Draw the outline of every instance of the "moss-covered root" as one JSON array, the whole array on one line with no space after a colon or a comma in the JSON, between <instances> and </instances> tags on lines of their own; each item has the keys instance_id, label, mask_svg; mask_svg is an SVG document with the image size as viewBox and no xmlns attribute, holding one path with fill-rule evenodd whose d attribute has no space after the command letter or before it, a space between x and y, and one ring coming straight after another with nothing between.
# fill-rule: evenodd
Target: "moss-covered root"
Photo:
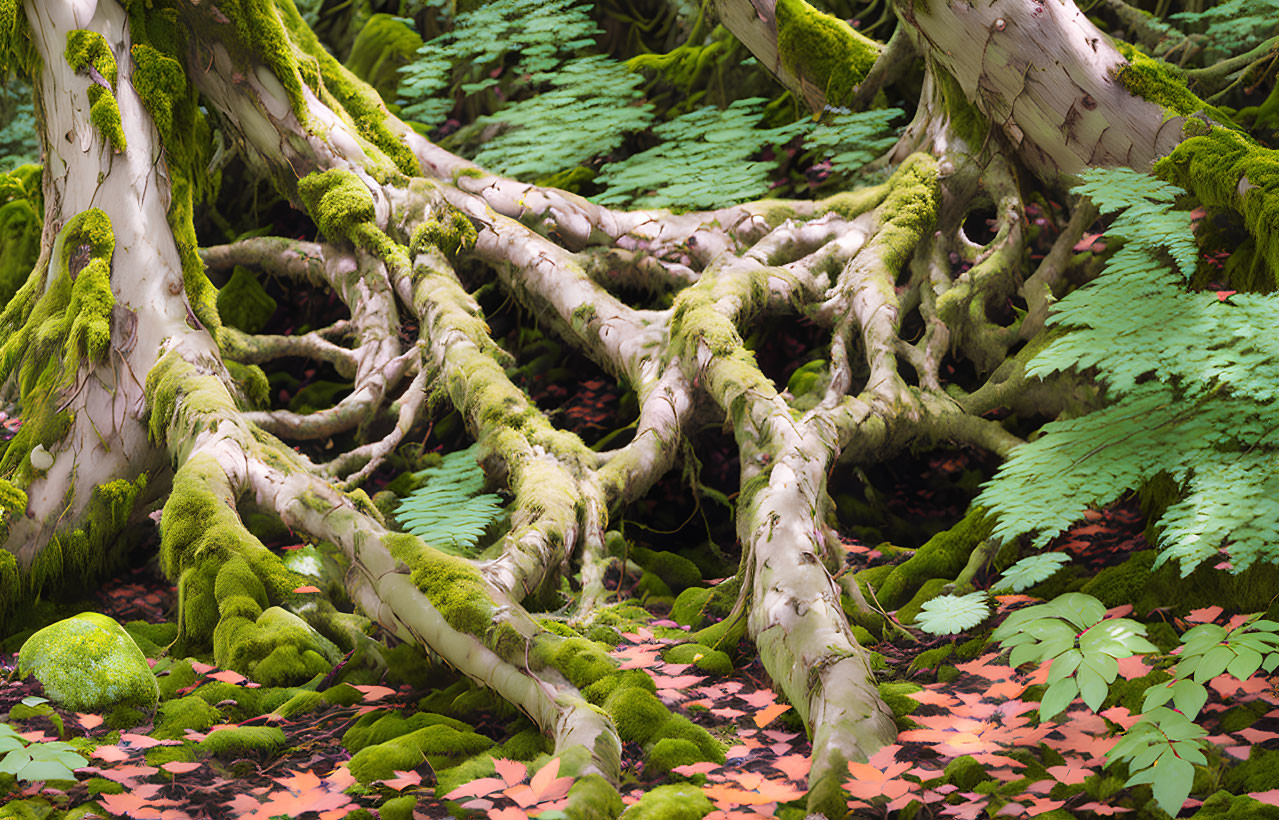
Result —
<instances>
[{"instance_id":1,"label":"moss-covered root","mask_svg":"<svg viewBox=\"0 0 1279 820\"><path fill-rule=\"evenodd\" d=\"M275 511L290 528L337 545L352 563L346 578L351 598L365 613L402 639L430 649L450 665L527 713L555 745L555 753L574 766L573 775L599 774L614 783L620 775L620 741L610 719L586 701L571 681L554 669L533 670L529 663L535 642L549 636L520 606L491 585L471 562L433 549L415 536L387 531L368 502L336 490L303 469L285 470L261 460L249 463L249 480L259 504Z\"/></svg>"},{"instance_id":2,"label":"moss-covered root","mask_svg":"<svg viewBox=\"0 0 1279 820\"><path fill-rule=\"evenodd\" d=\"M777 0L772 15L761 14L750 2L727 2L721 0L715 4L723 23L765 65L789 88L814 111L820 111L828 105L841 106L851 102L858 86L867 75L882 51L881 45L859 33L844 21L818 10L803 0Z\"/></svg>"}]
</instances>

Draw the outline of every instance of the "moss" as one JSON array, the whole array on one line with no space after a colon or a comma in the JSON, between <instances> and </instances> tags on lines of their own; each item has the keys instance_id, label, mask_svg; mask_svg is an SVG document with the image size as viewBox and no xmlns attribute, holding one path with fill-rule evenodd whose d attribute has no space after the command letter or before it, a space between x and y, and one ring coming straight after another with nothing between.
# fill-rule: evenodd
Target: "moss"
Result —
<instances>
[{"instance_id":1,"label":"moss","mask_svg":"<svg viewBox=\"0 0 1279 820\"><path fill-rule=\"evenodd\" d=\"M604 701L603 708L613 720L623 741L645 743L650 741L670 715L668 709L651 693L639 688L625 687L616 690Z\"/></svg>"},{"instance_id":2,"label":"moss","mask_svg":"<svg viewBox=\"0 0 1279 820\"><path fill-rule=\"evenodd\" d=\"M232 728L218 729L208 734L198 745L201 751L216 757L230 759L248 756L271 756L281 751L286 746L286 737L283 731L276 727L241 726Z\"/></svg>"},{"instance_id":3,"label":"moss","mask_svg":"<svg viewBox=\"0 0 1279 820\"><path fill-rule=\"evenodd\" d=\"M66 708L79 712L95 712L119 705L150 710L155 708L159 695L157 683L141 651L123 628L113 619L97 613L87 612L58 622L38 631L25 642L19 652L19 670L21 675L36 675L50 699Z\"/></svg>"},{"instance_id":4,"label":"moss","mask_svg":"<svg viewBox=\"0 0 1279 820\"><path fill-rule=\"evenodd\" d=\"M651 606L654 601L660 600L673 602L674 597L672 591L660 577L651 572L644 572L634 590L636 596L642 601Z\"/></svg>"},{"instance_id":5,"label":"moss","mask_svg":"<svg viewBox=\"0 0 1279 820\"><path fill-rule=\"evenodd\" d=\"M688 740L673 738L664 738L656 743L647 756L644 772L645 776L655 778L664 776L676 767L702 761L702 753L696 745Z\"/></svg>"},{"instance_id":6,"label":"moss","mask_svg":"<svg viewBox=\"0 0 1279 820\"><path fill-rule=\"evenodd\" d=\"M480 574L471 563L459 557L443 553L428 546L418 538L410 535L394 533L383 536L383 543L392 555L410 567L412 580L453 628L475 636L484 636L493 622L492 598Z\"/></svg>"},{"instance_id":7,"label":"moss","mask_svg":"<svg viewBox=\"0 0 1279 820\"><path fill-rule=\"evenodd\" d=\"M1220 790L1204 801L1197 811L1190 817L1194 820L1246 820L1279 820L1279 807L1264 803L1246 794L1234 795L1225 790Z\"/></svg>"},{"instance_id":8,"label":"moss","mask_svg":"<svg viewBox=\"0 0 1279 820\"><path fill-rule=\"evenodd\" d=\"M426 252L428 248L435 247L447 256L451 257L474 246L478 236L477 228L462 212L450 208L447 220L443 222L433 219L428 219L421 223L413 232L410 244L410 251L414 256Z\"/></svg>"},{"instance_id":9,"label":"moss","mask_svg":"<svg viewBox=\"0 0 1279 820\"><path fill-rule=\"evenodd\" d=\"M651 677L646 672L637 669L625 670L601 678L592 684L582 689L583 694L592 704L602 705L608 697L620 688L638 688L651 693L656 693L656 687Z\"/></svg>"},{"instance_id":10,"label":"moss","mask_svg":"<svg viewBox=\"0 0 1279 820\"><path fill-rule=\"evenodd\" d=\"M253 410L267 409L270 405L270 389L268 380L264 371L258 365L245 365L226 359L225 363L233 381L243 396L246 403L246 409Z\"/></svg>"},{"instance_id":11,"label":"moss","mask_svg":"<svg viewBox=\"0 0 1279 820\"><path fill-rule=\"evenodd\" d=\"M158 658L167 646L173 642L177 634L176 624L170 623L151 623L143 621L132 621L123 625L125 629L148 658Z\"/></svg>"},{"instance_id":12,"label":"moss","mask_svg":"<svg viewBox=\"0 0 1279 820\"><path fill-rule=\"evenodd\" d=\"M363 783L392 776L395 771L407 771L417 768L425 760L437 771L468 757L487 750L494 745L492 740L472 732L459 731L448 725L434 724L380 744L364 748L351 758L350 772Z\"/></svg>"},{"instance_id":13,"label":"moss","mask_svg":"<svg viewBox=\"0 0 1279 820\"><path fill-rule=\"evenodd\" d=\"M962 791L971 791L980 783L990 779L988 768L969 755L963 755L952 760L945 766L945 782L957 786Z\"/></svg>"},{"instance_id":14,"label":"moss","mask_svg":"<svg viewBox=\"0 0 1279 820\"><path fill-rule=\"evenodd\" d=\"M1171 615L1183 616L1191 610L1229 601L1234 612L1244 613L1265 611L1271 606L1275 589L1279 587L1279 566L1267 563L1258 563L1237 574L1218 571L1205 562L1183 579L1176 564L1167 563L1157 567L1158 554L1151 549L1132 553L1122 564L1103 569L1079 590L1095 597L1108 607L1130 603L1139 616L1163 607L1171 607Z\"/></svg>"},{"instance_id":15,"label":"moss","mask_svg":"<svg viewBox=\"0 0 1279 820\"><path fill-rule=\"evenodd\" d=\"M177 691L186 688L195 682L196 674L189 659L180 659L168 667L169 674L157 678L161 700L169 700L177 696ZM161 671L158 664L155 671Z\"/></svg>"},{"instance_id":16,"label":"moss","mask_svg":"<svg viewBox=\"0 0 1279 820\"><path fill-rule=\"evenodd\" d=\"M410 795L403 795L386 800L378 805L378 815L381 820L412 820L417 803L417 797Z\"/></svg>"},{"instance_id":17,"label":"moss","mask_svg":"<svg viewBox=\"0 0 1279 820\"><path fill-rule=\"evenodd\" d=\"M1186 78L1182 71L1169 63L1149 57L1133 45L1116 40L1115 47L1129 61L1113 70L1113 77L1135 96L1159 105L1174 114L1187 117L1206 109L1205 103L1188 90Z\"/></svg>"},{"instance_id":18,"label":"moss","mask_svg":"<svg viewBox=\"0 0 1279 820\"><path fill-rule=\"evenodd\" d=\"M923 687L915 683L894 681L886 681L878 683L878 691L880 696L896 717L901 717L912 714L920 706L920 702L909 696L913 693L922 691Z\"/></svg>"},{"instance_id":19,"label":"moss","mask_svg":"<svg viewBox=\"0 0 1279 820\"><path fill-rule=\"evenodd\" d=\"M104 716L104 725L110 729L130 729L140 726L149 721L149 712L127 705L118 705L107 710Z\"/></svg>"},{"instance_id":20,"label":"moss","mask_svg":"<svg viewBox=\"0 0 1279 820\"><path fill-rule=\"evenodd\" d=\"M542 664L558 669L579 689L586 688L600 679L617 671L616 664L601 645L583 638L562 638L546 636L538 639L533 651L533 657Z\"/></svg>"},{"instance_id":21,"label":"moss","mask_svg":"<svg viewBox=\"0 0 1279 820\"><path fill-rule=\"evenodd\" d=\"M675 599L670 615L673 620L681 624L691 626L700 626L703 619L702 614L703 609L711 593L711 589L696 587L690 587L679 594Z\"/></svg>"},{"instance_id":22,"label":"moss","mask_svg":"<svg viewBox=\"0 0 1279 820\"><path fill-rule=\"evenodd\" d=\"M496 758L524 761L530 761L542 754L548 754L553 751L553 747L542 732L535 727L525 729L515 734L492 751L492 755Z\"/></svg>"},{"instance_id":23,"label":"moss","mask_svg":"<svg viewBox=\"0 0 1279 820\"><path fill-rule=\"evenodd\" d=\"M671 552L657 551L634 545L630 550L630 557L646 569L659 577L673 591L677 592L702 584L702 576L696 565L688 559Z\"/></svg>"},{"instance_id":24,"label":"moss","mask_svg":"<svg viewBox=\"0 0 1279 820\"><path fill-rule=\"evenodd\" d=\"M806 798L806 809L810 816L815 815L835 819L849 817L847 795L841 784L842 777L825 777L810 783L810 788ZM845 772L847 763L837 751L829 763L831 772Z\"/></svg>"},{"instance_id":25,"label":"moss","mask_svg":"<svg viewBox=\"0 0 1279 820\"><path fill-rule=\"evenodd\" d=\"M880 51L879 44L857 32L845 21L815 9L803 0L778 0L775 7L778 51L783 64L821 90L828 104L838 106L850 101L854 91L872 67Z\"/></svg>"},{"instance_id":26,"label":"moss","mask_svg":"<svg viewBox=\"0 0 1279 820\"><path fill-rule=\"evenodd\" d=\"M221 711L210 705L200 698L193 695L163 702L160 707L155 730L151 735L158 739L184 739L186 730L202 732L222 721L223 717Z\"/></svg>"},{"instance_id":27,"label":"moss","mask_svg":"<svg viewBox=\"0 0 1279 820\"><path fill-rule=\"evenodd\" d=\"M7 173L0 172L0 305L8 306L12 303L16 294L31 275L39 257L43 215L42 168L36 165L23 165ZM21 311L21 305L16 305L15 316Z\"/></svg>"},{"instance_id":28,"label":"moss","mask_svg":"<svg viewBox=\"0 0 1279 820\"><path fill-rule=\"evenodd\" d=\"M917 550L912 557L888 571L884 580L876 586L876 597L885 608L892 610L902 606L913 592L925 581L932 579L953 579L965 566L972 550L991 534L995 522L993 517L988 517L983 508L974 507L957 525L934 536ZM864 578L863 573L858 573L858 580Z\"/></svg>"},{"instance_id":29,"label":"moss","mask_svg":"<svg viewBox=\"0 0 1279 820\"><path fill-rule=\"evenodd\" d=\"M1271 288L1279 284L1279 237L1272 228L1279 219L1279 152L1262 147L1243 133L1218 127L1206 134L1183 140L1168 156L1156 162L1155 169L1157 176L1186 190L1199 201L1210 208L1238 214L1256 244L1256 253L1265 260L1272 277Z\"/></svg>"},{"instance_id":30,"label":"moss","mask_svg":"<svg viewBox=\"0 0 1279 820\"><path fill-rule=\"evenodd\" d=\"M612 820L621 814L625 806L617 789L599 774L592 774L576 779L568 794L568 802L563 811L570 820Z\"/></svg>"},{"instance_id":31,"label":"moss","mask_svg":"<svg viewBox=\"0 0 1279 820\"><path fill-rule=\"evenodd\" d=\"M276 302L265 290L254 275L245 267L237 265L228 281L218 292L216 303L219 314L224 324L237 328L247 333L257 333L264 327L276 310Z\"/></svg>"},{"instance_id":32,"label":"moss","mask_svg":"<svg viewBox=\"0 0 1279 820\"><path fill-rule=\"evenodd\" d=\"M376 212L371 190L352 172L342 168L328 171L313 173L298 181L298 192L304 205L319 229L331 240L346 240L359 245L357 228L374 220Z\"/></svg>"},{"instance_id":33,"label":"moss","mask_svg":"<svg viewBox=\"0 0 1279 820\"><path fill-rule=\"evenodd\" d=\"M1235 793L1261 792L1273 788L1275 783L1279 783L1279 750L1266 749L1255 744L1250 750L1248 758L1232 767L1226 769L1222 777L1221 784L1223 788Z\"/></svg>"},{"instance_id":34,"label":"moss","mask_svg":"<svg viewBox=\"0 0 1279 820\"><path fill-rule=\"evenodd\" d=\"M429 726L440 725L448 726L458 732L467 733L472 731L472 727L457 719L438 714L425 712L417 712L406 718L398 712L385 713L379 711L364 715L343 735L342 744L350 753L355 753L371 746L377 745Z\"/></svg>"},{"instance_id":35,"label":"moss","mask_svg":"<svg viewBox=\"0 0 1279 820\"><path fill-rule=\"evenodd\" d=\"M732 661L726 653L695 643L687 643L673 646L666 650L662 656L666 662L679 664L690 663L699 669L715 675L727 676L732 674L733 668Z\"/></svg>"},{"instance_id":36,"label":"moss","mask_svg":"<svg viewBox=\"0 0 1279 820\"><path fill-rule=\"evenodd\" d=\"M979 150L984 144L990 129L990 121L973 104L955 79L946 70L936 70L933 75L955 133L963 139L973 151Z\"/></svg>"},{"instance_id":37,"label":"moss","mask_svg":"<svg viewBox=\"0 0 1279 820\"><path fill-rule=\"evenodd\" d=\"M700 787L689 784L659 786L645 793L638 802L629 807L621 816L624 820L699 820L715 809Z\"/></svg>"},{"instance_id":38,"label":"moss","mask_svg":"<svg viewBox=\"0 0 1279 820\"><path fill-rule=\"evenodd\" d=\"M122 152L126 147L126 140L122 127L121 115L116 97L118 67L113 53L105 38L99 33L86 30L75 30L68 33L65 56L69 65L78 72L83 72L90 76L88 95L90 103L90 120L115 151ZM104 81L106 85L100 84L99 80Z\"/></svg>"},{"instance_id":39,"label":"moss","mask_svg":"<svg viewBox=\"0 0 1279 820\"><path fill-rule=\"evenodd\" d=\"M182 762L192 762L197 759L196 748L192 745L180 745L176 746L156 746L146 750L144 754L144 759L149 766L162 767L165 763L177 761Z\"/></svg>"},{"instance_id":40,"label":"moss","mask_svg":"<svg viewBox=\"0 0 1279 820\"><path fill-rule=\"evenodd\" d=\"M124 791L124 786L118 782L99 777L92 777L84 782L89 797L94 798L101 794L107 794L109 795L120 794Z\"/></svg>"}]
</instances>

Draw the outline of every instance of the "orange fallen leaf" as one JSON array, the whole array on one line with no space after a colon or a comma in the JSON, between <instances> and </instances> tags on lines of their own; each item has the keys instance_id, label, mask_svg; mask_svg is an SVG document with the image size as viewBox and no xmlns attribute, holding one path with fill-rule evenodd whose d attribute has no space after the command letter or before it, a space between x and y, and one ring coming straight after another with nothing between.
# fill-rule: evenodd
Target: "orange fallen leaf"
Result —
<instances>
[{"instance_id":1,"label":"orange fallen leaf","mask_svg":"<svg viewBox=\"0 0 1279 820\"><path fill-rule=\"evenodd\" d=\"M319 588L312 585L304 585L294 589L293 593L318 593L322 591Z\"/></svg>"},{"instance_id":2,"label":"orange fallen leaf","mask_svg":"<svg viewBox=\"0 0 1279 820\"><path fill-rule=\"evenodd\" d=\"M754 721L758 727L762 728L766 726L783 713L792 708L790 704L785 704L773 703L759 711L754 717Z\"/></svg>"},{"instance_id":3,"label":"orange fallen leaf","mask_svg":"<svg viewBox=\"0 0 1279 820\"><path fill-rule=\"evenodd\" d=\"M175 760L161 764L160 768L172 774L181 774L193 771L201 767L201 764L197 762L179 761Z\"/></svg>"},{"instance_id":4,"label":"orange fallen leaf","mask_svg":"<svg viewBox=\"0 0 1279 820\"><path fill-rule=\"evenodd\" d=\"M77 719L81 726L87 730L91 730L103 724L103 716L89 713L77 713Z\"/></svg>"}]
</instances>

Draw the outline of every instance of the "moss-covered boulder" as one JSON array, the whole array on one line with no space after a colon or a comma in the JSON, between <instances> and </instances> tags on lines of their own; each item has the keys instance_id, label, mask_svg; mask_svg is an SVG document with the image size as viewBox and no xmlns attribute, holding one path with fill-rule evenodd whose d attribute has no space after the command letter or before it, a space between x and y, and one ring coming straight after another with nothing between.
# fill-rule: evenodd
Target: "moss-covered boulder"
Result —
<instances>
[{"instance_id":1,"label":"moss-covered boulder","mask_svg":"<svg viewBox=\"0 0 1279 820\"><path fill-rule=\"evenodd\" d=\"M53 702L77 712L104 712L122 705L152 711L159 700L159 687L142 651L121 625L109 617L96 613L83 613L50 625L33 634L20 648L19 670L23 676L34 675Z\"/></svg>"},{"instance_id":2,"label":"moss-covered boulder","mask_svg":"<svg viewBox=\"0 0 1279 820\"><path fill-rule=\"evenodd\" d=\"M713 811L714 807L699 787L691 784L661 786L645 793L640 801L629 807L621 816L622 820L698 820Z\"/></svg>"}]
</instances>

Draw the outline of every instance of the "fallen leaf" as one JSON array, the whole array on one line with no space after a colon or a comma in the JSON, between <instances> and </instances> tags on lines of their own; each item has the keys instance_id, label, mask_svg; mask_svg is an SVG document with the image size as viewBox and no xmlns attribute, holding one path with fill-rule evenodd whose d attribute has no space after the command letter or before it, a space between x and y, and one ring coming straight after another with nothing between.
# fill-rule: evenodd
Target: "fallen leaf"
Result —
<instances>
[{"instance_id":1,"label":"fallen leaf","mask_svg":"<svg viewBox=\"0 0 1279 820\"><path fill-rule=\"evenodd\" d=\"M202 764L197 762L179 761L175 760L161 764L160 768L172 774L181 774L190 772L200 768Z\"/></svg>"},{"instance_id":2,"label":"fallen leaf","mask_svg":"<svg viewBox=\"0 0 1279 820\"><path fill-rule=\"evenodd\" d=\"M295 593L320 593L321 591L319 588L312 585L304 585L291 590Z\"/></svg>"},{"instance_id":3,"label":"fallen leaf","mask_svg":"<svg viewBox=\"0 0 1279 820\"><path fill-rule=\"evenodd\" d=\"M761 728L766 726L783 713L792 708L790 704L784 704L775 703L762 709L754 716L754 722Z\"/></svg>"}]
</instances>

